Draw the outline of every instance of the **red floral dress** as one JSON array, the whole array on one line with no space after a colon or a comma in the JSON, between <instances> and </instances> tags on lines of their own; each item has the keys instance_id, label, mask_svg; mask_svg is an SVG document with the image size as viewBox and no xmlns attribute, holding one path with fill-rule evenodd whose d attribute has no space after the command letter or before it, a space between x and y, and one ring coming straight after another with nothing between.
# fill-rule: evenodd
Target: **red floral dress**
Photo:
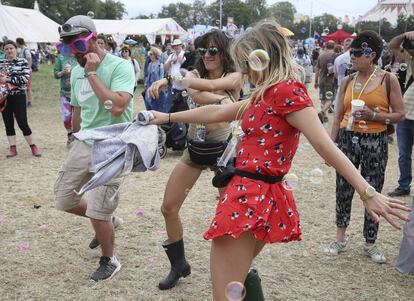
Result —
<instances>
[{"instance_id":1,"label":"red floral dress","mask_svg":"<svg viewBox=\"0 0 414 301\"><path fill-rule=\"evenodd\" d=\"M304 85L292 80L286 80L271 87L264 93L264 101L251 105L245 114L241 124L244 135L236 160L236 168L253 173L258 172L262 174L280 176L289 172L293 158L298 146L300 134L299 130L291 126L285 119L286 115L313 105ZM235 175L229 183L220 198L215 215L209 229L204 235L204 239L212 239L226 235L232 235L235 239L246 231L252 232L256 238L267 243L280 242L287 242L293 240L301 240L301 232L300 221L292 191L286 190L282 182L270 184L264 182Z\"/></svg>"}]
</instances>

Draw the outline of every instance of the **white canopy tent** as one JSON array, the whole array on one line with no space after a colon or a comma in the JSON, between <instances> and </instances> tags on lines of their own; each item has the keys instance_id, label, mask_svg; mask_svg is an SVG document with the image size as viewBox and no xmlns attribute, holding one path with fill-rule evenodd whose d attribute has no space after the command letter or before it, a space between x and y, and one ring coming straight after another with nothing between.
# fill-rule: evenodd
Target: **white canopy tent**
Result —
<instances>
[{"instance_id":1,"label":"white canopy tent","mask_svg":"<svg viewBox=\"0 0 414 301\"><path fill-rule=\"evenodd\" d=\"M172 18L163 18L159 19L139 19L119 20L115 20L93 19L98 33L109 34L113 35L114 39L119 43L123 41L127 35L145 35L147 39L150 43L154 43L157 35L160 35L163 43L165 42L165 37L168 35L178 36L181 38L188 33Z\"/></svg>"},{"instance_id":2,"label":"white canopy tent","mask_svg":"<svg viewBox=\"0 0 414 301\"><path fill-rule=\"evenodd\" d=\"M361 21L378 21L384 19L384 18L393 25L396 25L399 14L409 15L413 14L413 5L411 0L382 0L364 15L362 17Z\"/></svg>"},{"instance_id":3,"label":"white canopy tent","mask_svg":"<svg viewBox=\"0 0 414 301\"><path fill-rule=\"evenodd\" d=\"M0 38L5 36L10 39L14 40L19 37L23 38L27 43L34 44L39 42L46 43L54 43L60 40L59 39L58 28L59 24L48 18L40 12L37 5L35 5L35 9L29 9L3 5L0 3Z\"/></svg>"}]
</instances>

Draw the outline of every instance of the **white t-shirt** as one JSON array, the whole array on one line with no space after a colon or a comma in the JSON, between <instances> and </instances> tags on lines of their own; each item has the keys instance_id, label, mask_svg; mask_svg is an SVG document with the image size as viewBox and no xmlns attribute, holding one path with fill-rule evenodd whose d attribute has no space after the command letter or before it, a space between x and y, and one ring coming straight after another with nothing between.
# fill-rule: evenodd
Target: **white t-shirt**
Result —
<instances>
[{"instance_id":1,"label":"white t-shirt","mask_svg":"<svg viewBox=\"0 0 414 301\"><path fill-rule=\"evenodd\" d=\"M170 63L171 60L172 62L171 67L168 71L168 75L175 76L179 76L181 75L180 70L181 65L185 62L186 59L184 55L185 53L183 49L178 55L174 52L169 56L166 62L166 64Z\"/></svg>"},{"instance_id":2,"label":"white t-shirt","mask_svg":"<svg viewBox=\"0 0 414 301\"><path fill-rule=\"evenodd\" d=\"M338 80L338 81L339 86L345 76L345 74L347 66L350 62L350 52L348 51L340 55L335 59L334 64L334 71L336 75Z\"/></svg>"}]
</instances>

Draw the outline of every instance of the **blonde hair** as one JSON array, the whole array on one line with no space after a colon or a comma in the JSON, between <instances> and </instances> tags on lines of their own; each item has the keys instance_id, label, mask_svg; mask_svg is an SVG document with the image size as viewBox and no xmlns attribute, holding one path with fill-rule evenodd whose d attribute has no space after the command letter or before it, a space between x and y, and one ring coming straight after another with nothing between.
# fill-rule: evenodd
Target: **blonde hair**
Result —
<instances>
[{"instance_id":1,"label":"blonde hair","mask_svg":"<svg viewBox=\"0 0 414 301\"><path fill-rule=\"evenodd\" d=\"M160 56L162 53L160 49L154 46L151 46L150 48L150 52L155 54L157 58L160 57Z\"/></svg>"},{"instance_id":2,"label":"blonde hair","mask_svg":"<svg viewBox=\"0 0 414 301\"><path fill-rule=\"evenodd\" d=\"M300 66L296 64L293 58L293 54L286 38L283 33L279 30L280 26L276 21L270 19L266 19L256 24L253 28L247 31L234 40L231 46L231 53L235 61L237 69L244 69L243 62L249 62L249 56L255 49L263 49L269 56L269 61L267 67L262 71L256 71L249 68L250 79L254 76L257 80L252 83L256 86L250 97L250 104L256 101L263 100L263 95L269 87L275 84L288 79L295 80L300 80L299 74Z\"/></svg>"}]
</instances>

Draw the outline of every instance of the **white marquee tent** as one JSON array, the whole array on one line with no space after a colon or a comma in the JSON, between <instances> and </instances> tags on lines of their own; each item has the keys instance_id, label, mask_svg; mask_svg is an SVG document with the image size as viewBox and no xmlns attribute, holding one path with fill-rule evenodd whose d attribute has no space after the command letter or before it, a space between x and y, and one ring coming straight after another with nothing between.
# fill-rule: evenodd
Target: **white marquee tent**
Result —
<instances>
[{"instance_id":1,"label":"white marquee tent","mask_svg":"<svg viewBox=\"0 0 414 301\"><path fill-rule=\"evenodd\" d=\"M154 43L157 35L160 35L163 43L165 42L165 37L168 35L179 36L180 38L186 35L187 33L173 18L163 18L159 19L139 19L119 20L115 20L93 19L98 33L110 34L113 35L117 42L122 42L127 35L145 35L147 39L150 43Z\"/></svg>"},{"instance_id":2,"label":"white marquee tent","mask_svg":"<svg viewBox=\"0 0 414 301\"><path fill-rule=\"evenodd\" d=\"M22 36L27 43L47 42L54 43L59 40L58 28L59 24L48 18L40 12L37 5L35 3L35 9L29 9L3 5L0 3L0 37L5 36L12 40Z\"/></svg>"},{"instance_id":3,"label":"white marquee tent","mask_svg":"<svg viewBox=\"0 0 414 301\"><path fill-rule=\"evenodd\" d=\"M409 15L413 14L413 5L411 0L382 0L377 3L377 5L370 10L364 15L362 17L361 21L378 21L385 18L389 22L393 25L396 25L399 14Z\"/></svg>"}]
</instances>

